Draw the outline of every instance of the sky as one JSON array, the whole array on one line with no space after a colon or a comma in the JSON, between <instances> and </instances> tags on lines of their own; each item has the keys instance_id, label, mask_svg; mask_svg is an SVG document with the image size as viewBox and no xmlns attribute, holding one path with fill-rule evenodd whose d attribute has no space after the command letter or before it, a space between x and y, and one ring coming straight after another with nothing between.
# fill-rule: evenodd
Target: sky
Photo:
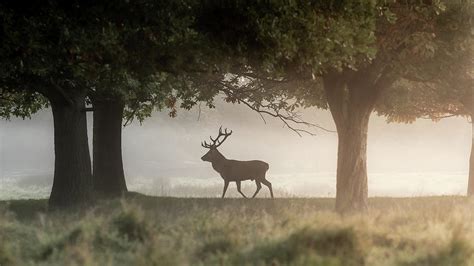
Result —
<instances>
[{"instance_id":1,"label":"sky","mask_svg":"<svg viewBox=\"0 0 474 266\"><path fill-rule=\"evenodd\" d=\"M210 136L216 136L220 125L234 132L219 149L228 159L247 160L258 159L270 163L269 178L278 196L334 196L337 152L337 134L314 129L316 136L299 136L283 126L280 121L270 118L264 123L260 116L244 106L218 102L215 109L201 108L201 115L197 107L190 111L180 110L177 118L170 118L166 112L155 113L141 125L135 122L123 129L123 150L124 166L129 189L152 195L177 196L219 196L223 181L209 164L199 159L207 151L199 144ZM448 118L437 123L422 119L410 124L387 124L383 118L373 115L370 122L368 148L369 196L409 196L463 194L466 189L468 165L471 143L471 125L465 118ZM28 120L14 119L10 121L0 120L0 199L32 197L46 197L51 189L54 157L53 150L53 126L51 110L44 110ZM335 129L329 111L308 109L301 112L305 120L315 122L329 129ZM244 185L244 191L252 193L255 185L248 180ZM90 143L92 118L88 116ZM262 196L269 196L266 190ZM234 190L229 196L236 195Z\"/></svg>"}]
</instances>

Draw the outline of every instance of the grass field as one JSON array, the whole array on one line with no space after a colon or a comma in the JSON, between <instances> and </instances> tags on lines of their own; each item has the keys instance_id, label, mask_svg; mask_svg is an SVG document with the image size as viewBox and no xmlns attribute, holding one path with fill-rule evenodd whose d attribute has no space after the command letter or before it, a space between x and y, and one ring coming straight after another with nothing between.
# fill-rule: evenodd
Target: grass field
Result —
<instances>
[{"instance_id":1,"label":"grass field","mask_svg":"<svg viewBox=\"0 0 474 266\"><path fill-rule=\"evenodd\" d=\"M102 202L88 209L71 212L46 212L46 200L0 201L0 265L262 265L455 265L474 265L474 201L463 197L383 198L370 198L370 212L365 215L354 215L342 217L332 211L335 200L319 198L303 199L299 198L277 199L219 199L167 198L149 197L136 194L121 200Z\"/></svg>"}]
</instances>

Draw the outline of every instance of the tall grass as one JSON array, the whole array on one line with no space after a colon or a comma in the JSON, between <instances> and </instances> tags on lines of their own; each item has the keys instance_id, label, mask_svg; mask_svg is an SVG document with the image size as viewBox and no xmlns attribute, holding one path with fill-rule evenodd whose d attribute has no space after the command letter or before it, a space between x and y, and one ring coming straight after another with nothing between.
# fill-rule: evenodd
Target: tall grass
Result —
<instances>
[{"instance_id":1,"label":"tall grass","mask_svg":"<svg viewBox=\"0 0 474 266\"><path fill-rule=\"evenodd\" d=\"M364 215L340 216L331 211L334 203L332 199L203 199L157 198L135 195L122 200L104 201L89 209L64 212L47 212L46 200L0 202L0 265L262 265L448 265L474 265L474 201L461 197L436 197L401 199L375 198L370 200L370 212Z\"/></svg>"}]
</instances>

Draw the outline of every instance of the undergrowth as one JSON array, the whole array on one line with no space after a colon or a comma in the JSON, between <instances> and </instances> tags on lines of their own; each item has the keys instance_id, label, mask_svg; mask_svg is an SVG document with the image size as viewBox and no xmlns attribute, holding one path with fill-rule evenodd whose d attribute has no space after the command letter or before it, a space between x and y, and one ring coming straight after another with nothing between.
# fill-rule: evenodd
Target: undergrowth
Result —
<instances>
[{"instance_id":1,"label":"undergrowth","mask_svg":"<svg viewBox=\"0 0 474 266\"><path fill-rule=\"evenodd\" d=\"M127 199L104 201L86 210L47 212L46 200L0 202L0 265L232 265L400 265L404 266L423 265L474 265L474 201L461 197L435 197L402 199L376 198L370 199L370 212L364 215L341 216L331 211L334 203L332 199L210 199L158 198L136 195Z\"/></svg>"}]
</instances>

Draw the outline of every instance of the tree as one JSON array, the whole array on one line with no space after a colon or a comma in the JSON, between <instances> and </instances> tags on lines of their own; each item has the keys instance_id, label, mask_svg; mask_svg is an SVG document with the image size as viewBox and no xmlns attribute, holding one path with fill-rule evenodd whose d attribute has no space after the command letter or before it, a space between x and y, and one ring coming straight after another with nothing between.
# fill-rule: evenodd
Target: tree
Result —
<instances>
[{"instance_id":1,"label":"tree","mask_svg":"<svg viewBox=\"0 0 474 266\"><path fill-rule=\"evenodd\" d=\"M339 143L338 154L337 187L336 210L342 212L367 209L368 188L367 183L367 140L369 119L384 91L391 87L401 76L405 68L416 61L432 56L431 51L432 28L431 21L438 11L436 6L422 4L418 7L396 3L377 7L383 9L387 8L389 14L395 17L395 21L380 16L376 21L375 36L375 45L377 52L372 60L358 65L355 70L348 69L334 73L328 72L323 76L324 86L329 107L337 127Z\"/></svg>"},{"instance_id":2,"label":"tree","mask_svg":"<svg viewBox=\"0 0 474 266\"><path fill-rule=\"evenodd\" d=\"M201 100L210 100L214 95L208 97L192 87L192 78L189 74L206 74L209 67L203 59L203 53L212 51L204 45L204 40L192 29L193 16L191 3L184 1L146 1L142 2L125 2L86 7L88 16L95 20L101 27L94 26L91 30L96 30L89 52L95 55L94 64L102 67L89 69L89 91L88 96L92 105L94 121L93 132L93 176L95 191L105 196L117 196L127 191L123 168L121 149L121 130L124 117L126 125L136 117L141 122L156 109L161 110L166 107L171 109L170 115L175 116L178 99L182 102L181 107L188 109Z\"/></svg>"},{"instance_id":3,"label":"tree","mask_svg":"<svg viewBox=\"0 0 474 266\"><path fill-rule=\"evenodd\" d=\"M87 92L82 78L77 75L80 66L71 55L71 51L82 45L74 37L80 34L81 28L74 21L73 9L62 8L54 3L33 3L29 5L24 5L20 2L2 2L2 42L0 50L2 70L0 84L3 92L22 93L39 93L49 100L54 119L55 159L54 180L50 200L50 207L64 207L88 202L92 197L92 182L91 167L87 136L86 118L84 110Z\"/></svg>"}]
</instances>

